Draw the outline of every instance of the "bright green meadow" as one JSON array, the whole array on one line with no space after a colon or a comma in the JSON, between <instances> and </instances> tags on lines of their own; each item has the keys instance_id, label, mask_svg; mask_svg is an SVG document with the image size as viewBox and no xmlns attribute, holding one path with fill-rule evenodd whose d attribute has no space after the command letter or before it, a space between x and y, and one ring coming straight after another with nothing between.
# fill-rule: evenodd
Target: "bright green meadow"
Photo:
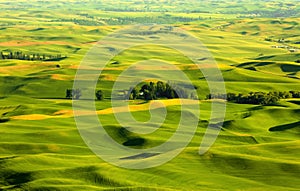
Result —
<instances>
[{"instance_id":1,"label":"bright green meadow","mask_svg":"<svg viewBox=\"0 0 300 191\"><path fill-rule=\"evenodd\" d=\"M162 126L154 132L146 135L130 132L120 125L111 111L111 90L118 76L131 65L144 60L153 59L173 64L185 73L197 89L200 109L200 118L196 132L188 146L175 158L161 166L140 170L132 170L111 165L95 155L84 142L77 129L72 108L72 100L66 98L66 89L72 88L77 69L86 54L96 43L107 35L132 24L157 23L179 27L200 40L212 54L223 76L227 92L236 93L283 91L300 91L300 3L296 0L281 1L277 0L266 1L234 0L201 1L193 0L173 1L165 0L149 1L127 0L81 1L77 0L59 1L30 1L18 0L12 2L0 0L0 52L6 53L19 51L27 54L66 55L68 58L57 61L37 60L0 59L0 190L59 191L88 190L154 190L219 191L223 190L236 191L300 191L300 98L282 99L275 105L256 105L226 102L226 116L219 135L212 147L203 155L197 154L211 116L211 100L206 100L209 90L205 78L198 68L187 58L179 52L163 46L149 45L133 47L115 56L102 73L96 88L103 90L105 97L103 101L95 101L98 116L107 132L116 142L137 149L151 148L160 145L169 139L175 132L181 117L181 108L177 99L160 101L165 104L168 113ZM135 100L129 101L133 117L138 121L147 122L151 116L148 109L152 101ZM132 160L151 160L151 157ZM194 110L185 111L193 114Z\"/></svg>"}]
</instances>

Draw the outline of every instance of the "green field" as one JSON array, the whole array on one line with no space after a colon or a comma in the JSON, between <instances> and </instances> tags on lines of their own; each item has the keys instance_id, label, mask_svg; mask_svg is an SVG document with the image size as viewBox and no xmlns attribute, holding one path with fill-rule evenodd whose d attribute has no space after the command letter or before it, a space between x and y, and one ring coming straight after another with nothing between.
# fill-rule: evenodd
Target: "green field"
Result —
<instances>
[{"instance_id":1,"label":"green field","mask_svg":"<svg viewBox=\"0 0 300 191\"><path fill-rule=\"evenodd\" d=\"M163 124L158 130L146 135L130 132L119 124L112 111L111 94L114 83L120 74L129 67L141 61L151 59L170 63L183 71L197 89L200 109L200 118L196 132L188 146L176 157L167 163L157 167L141 170L133 170L114 166L97 157L84 142L77 129L72 108L72 100L66 98L66 89L72 88L77 69L87 53L96 43L107 35L131 25L149 23L167 24L178 27L200 40L212 54L223 76L227 92L245 94L251 92L292 91L300 91L300 47L300 2L295 0L283 1L276 0L268 1L235 0L231 1L169 1L165 0L153 1L116 1L115 5L110 1L23 1L11 2L0 0L0 51L7 55L11 52L21 52L28 55L66 55L67 59L57 60L0 59L0 190L127 190L191 190L276 191L284 190L295 191L300 189L300 98L281 99L277 104L265 105L239 104L230 102L226 102L226 116L219 135L213 146L203 155L197 154L211 116L212 100L205 100L210 91L204 76L192 61L177 51L163 46L147 45L133 47L114 57L101 74L96 89L104 90L105 100L95 102L98 117L107 133L118 143L137 149L151 148L166 142L175 132L182 114L179 99L160 101L166 105L167 115ZM155 101L134 100L129 102L132 115L137 121L144 122L150 120L149 105ZM143 157L128 156L131 161L147 161L157 156ZM154 72L152 68L143 67L139 69ZM193 115L196 111L191 109L184 111Z\"/></svg>"}]
</instances>

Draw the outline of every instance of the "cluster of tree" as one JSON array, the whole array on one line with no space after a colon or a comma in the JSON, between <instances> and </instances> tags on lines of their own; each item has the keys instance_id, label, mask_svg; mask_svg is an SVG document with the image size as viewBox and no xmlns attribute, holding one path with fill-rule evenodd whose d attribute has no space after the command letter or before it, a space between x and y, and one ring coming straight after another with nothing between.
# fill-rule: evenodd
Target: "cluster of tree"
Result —
<instances>
[{"instance_id":1,"label":"cluster of tree","mask_svg":"<svg viewBox=\"0 0 300 191\"><path fill-rule=\"evenodd\" d=\"M66 98L69 99L78 99L76 100L80 99L81 95L82 96L81 90L79 89L67 89L66 92ZM102 90L97 90L95 94L95 95L98 101L99 100L103 100L104 98L104 94Z\"/></svg>"},{"instance_id":2,"label":"cluster of tree","mask_svg":"<svg viewBox=\"0 0 300 191\"><path fill-rule=\"evenodd\" d=\"M292 98L300 98L300 91L289 91L289 92L292 96Z\"/></svg>"},{"instance_id":3,"label":"cluster of tree","mask_svg":"<svg viewBox=\"0 0 300 191\"><path fill-rule=\"evenodd\" d=\"M82 96L81 91L80 89L67 89L66 92L66 98L69 99L78 99Z\"/></svg>"},{"instance_id":4,"label":"cluster of tree","mask_svg":"<svg viewBox=\"0 0 300 191\"><path fill-rule=\"evenodd\" d=\"M188 91L185 89L181 87L176 86L176 85L169 82L167 83L161 82L163 81L157 81L159 82L154 83L156 82L145 83L140 89L138 86L134 88L130 88L128 98L131 100L139 99L150 100L154 100L160 98L174 99L175 98L191 98L193 99L197 96L193 95L189 95Z\"/></svg>"},{"instance_id":5,"label":"cluster of tree","mask_svg":"<svg viewBox=\"0 0 300 191\"><path fill-rule=\"evenodd\" d=\"M296 98L300 98L300 91L286 91L282 92L267 92L269 93L261 92L251 92L248 94L237 94L233 93L221 94L209 94L206 99L223 99L228 101L237 103L242 104L251 104L264 105L268 105L277 103L280 99Z\"/></svg>"},{"instance_id":6,"label":"cluster of tree","mask_svg":"<svg viewBox=\"0 0 300 191\"><path fill-rule=\"evenodd\" d=\"M266 18L264 17L269 18L287 17L286 18L297 16L299 14L298 10L292 9L283 10L285 9L279 9L281 10L272 10L268 11L270 10L260 11L253 11L252 13L259 15L261 16L259 17Z\"/></svg>"},{"instance_id":7,"label":"cluster of tree","mask_svg":"<svg viewBox=\"0 0 300 191\"><path fill-rule=\"evenodd\" d=\"M107 24L125 24L144 23L155 23L159 24L178 23L183 23L196 21L203 20L205 19L201 17L194 17L196 18L190 17L173 16L166 14L164 15L158 16L154 16L148 17L150 16L144 17L122 17L112 18L106 21Z\"/></svg>"},{"instance_id":8,"label":"cluster of tree","mask_svg":"<svg viewBox=\"0 0 300 191\"><path fill-rule=\"evenodd\" d=\"M103 100L104 98L104 94L102 90L97 90L95 95L98 101L99 100Z\"/></svg>"},{"instance_id":9,"label":"cluster of tree","mask_svg":"<svg viewBox=\"0 0 300 191\"><path fill-rule=\"evenodd\" d=\"M154 1L148 1L152 4L150 6L145 4L145 6L137 7L124 6L120 7L107 7L101 8L105 11L122 12L158 12L162 13L167 12L171 12L190 13L210 13L210 12L204 9L203 10L199 10L199 6L197 6L197 8L192 7L186 8L185 4L182 1L181 4L178 6L180 6L172 9L169 9L166 7L163 8L161 5L164 2L160 2L160 5L155 6L154 6L156 2ZM175 2L172 2L172 5L175 5ZM176 10L173 9L176 8L175 9L178 9ZM184 7L184 9L181 8ZM190 5L190 2L189 3Z\"/></svg>"},{"instance_id":10,"label":"cluster of tree","mask_svg":"<svg viewBox=\"0 0 300 191\"><path fill-rule=\"evenodd\" d=\"M66 56L62 56L61 54L54 55L38 54L40 53L34 54L26 54L18 51L14 52L2 52L1 50L0 55L0 59L16 59L21 60L36 61L40 60L41 61L59 61L66 58Z\"/></svg>"},{"instance_id":11,"label":"cluster of tree","mask_svg":"<svg viewBox=\"0 0 300 191\"><path fill-rule=\"evenodd\" d=\"M78 13L77 15L89 18L93 19L94 18L96 17L86 13Z\"/></svg>"},{"instance_id":12,"label":"cluster of tree","mask_svg":"<svg viewBox=\"0 0 300 191\"><path fill-rule=\"evenodd\" d=\"M105 23L99 20L90 18L84 19L70 18L72 19L62 19L52 20L52 22L73 22L75 24L85 26L101 26L105 25Z\"/></svg>"},{"instance_id":13,"label":"cluster of tree","mask_svg":"<svg viewBox=\"0 0 300 191\"><path fill-rule=\"evenodd\" d=\"M266 40L265 41L271 42L284 43L289 43L292 41L287 40L284 38L275 39L273 38L268 37L264 39Z\"/></svg>"},{"instance_id":14,"label":"cluster of tree","mask_svg":"<svg viewBox=\"0 0 300 191\"><path fill-rule=\"evenodd\" d=\"M254 14L263 17L288 17L297 16L297 4L283 1L273 1L272 6L267 6L267 9L263 9L266 7L266 2L270 1L262 0L258 1L232 0L230 4L228 4L223 0L211 0L205 1L205 5L203 5L202 1L196 0L192 0L170 1L166 0L164 1L131 1L131 3L127 4L109 5L102 4L100 10L108 11L123 12L169 12L192 13L218 13L225 14L246 15L250 15Z\"/></svg>"},{"instance_id":15,"label":"cluster of tree","mask_svg":"<svg viewBox=\"0 0 300 191\"><path fill-rule=\"evenodd\" d=\"M172 16L172 15L165 14L165 15L158 16L154 16L128 17L118 17L100 18L88 15L87 18L79 19L78 18L64 19L52 20L52 22L72 22L79 25L92 26L114 25L123 25L141 23L155 23L160 24L179 23L181 22L185 23L202 20L206 20L208 18L200 17L202 16L196 17Z\"/></svg>"}]
</instances>

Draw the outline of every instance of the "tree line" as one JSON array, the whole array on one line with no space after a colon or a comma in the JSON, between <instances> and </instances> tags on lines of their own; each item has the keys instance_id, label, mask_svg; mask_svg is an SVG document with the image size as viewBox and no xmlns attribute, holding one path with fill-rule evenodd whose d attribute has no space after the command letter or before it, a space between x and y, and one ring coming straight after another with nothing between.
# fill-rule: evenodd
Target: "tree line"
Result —
<instances>
[{"instance_id":1,"label":"tree line","mask_svg":"<svg viewBox=\"0 0 300 191\"><path fill-rule=\"evenodd\" d=\"M167 14L159 16L151 16L131 17L117 17L101 18L89 15L85 17L87 17L88 18L77 19L79 18L64 19L60 19L52 20L52 22L72 22L78 25L90 26L94 26L115 25L123 25L141 23L155 23L159 24L180 23L186 23L195 21L206 20L206 18L200 16L198 17L190 17L178 16L174 16Z\"/></svg>"},{"instance_id":2,"label":"tree line","mask_svg":"<svg viewBox=\"0 0 300 191\"><path fill-rule=\"evenodd\" d=\"M161 81L157 81L159 82L148 82L143 85L140 87L138 86L130 88L128 92L129 92L127 96L129 100L141 99L148 100L155 100L161 98L173 99L176 98L190 98L195 99L197 95L191 94L189 94L187 90L185 88L179 87L174 84L170 83L172 82L165 83Z\"/></svg>"},{"instance_id":3,"label":"tree line","mask_svg":"<svg viewBox=\"0 0 300 191\"><path fill-rule=\"evenodd\" d=\"M251 92L247 94L240 94L242 93L237 94L233 93L221 94L211 94L207 95L207 99L223 99L232 102L242 104L250 104L265 105L269 105L277 103L280 99L296 98L300 98L300 91L288 91L290 92L285 91L283 92L277 91L273 92L267 92L269 93L263 92Z\"/></svg>"},{"instance_id":4,"label":"tree line","mask_svg":"<svg viewBox=\"0 0 300 191\"><path fill-rule=\"evenodd\" d=\"M129 89L128 93L125 97L130 100L142 99L145 100L155 100L160 98L164 99L168 99L183 98L197 99L197 96L192 93L190 95L187 90L187 89L177 86L169 82L165 83L161 81L155 82L149 82L145 83L141 86L137 86ZM276 91L272 92L252 92L245 94L240 93L238 94L234 93L220 94L210 94L206 96L206 99L221 99L240 104L268 105L275 104L282 99L296 98L300 98L300 91ZM66 89L66 99L74 99L78 100L82 96L81 89ZM105 96L103 90L96 90L95 95L97 100L103 100Z\"/></svg>"},{"instance_id":5,"label":"tree line","mask_svg":"<svg viewBox=\"0 0 300 191\"><path fill-rule=\"evenodd\" d=\"M27 54L20 51L12 52L5 52L1 51L0 54L0 59L15 59L20 60L37 61L59 61L68 57L65 56L60 55L62 54L52 55L41 54L39 53Z\"/></svg>"},{"instance_id":6,"label":"tree line","mask_svg":"<svg viewBox=\"0 0 300 191\"><path fill-rule=\"evenodd\" d=\"M75 100L81 99L79 98L83 95L82 94L80 89L67 89L66 92L66 98L69 99L77 99ZM102 90L97 90L95 94L97 100L103 100L104 98L104 94Z\"/></svg>"}]
</instances>

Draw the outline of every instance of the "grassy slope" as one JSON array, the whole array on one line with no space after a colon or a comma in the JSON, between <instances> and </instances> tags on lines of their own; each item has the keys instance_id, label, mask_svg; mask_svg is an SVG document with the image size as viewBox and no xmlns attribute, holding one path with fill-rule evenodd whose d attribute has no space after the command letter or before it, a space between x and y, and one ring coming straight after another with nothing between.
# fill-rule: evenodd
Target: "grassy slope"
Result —
<instances>
[{"instance_id":1,"label":"grassy slope","mask_svg":"<svg viewBox=\"0 0 300 191\"><path fill-rule=\"evenodd\" d=\"M1 91L0 111L4 118L11 118L10 122L1 122L0 169L0 189L29 190L99 190L103 189L126 190L290 190L299 189L299 124L299 101L282 101L278 106L261 106L228 104L225 124L217 141L212 149L201 157L197 153L209 117L210 102L201 102L201 122L194 138L187 148L176 158L163 166L146 170L128 170L111 166L95 156L87 147L78 134L73 117L55 112L72 109L70 100L50 99L51 98L64 98L65 89L72 86L72 78L76 72L76 68L86 51L92 46L89 42L98 40L113 27L79 27L66 22L58 27L48 27L46 22L38 21L44 30L36 30L36 23L30 23L26 26L16 26L3 29L5 36L1 38L1 42L11 41L10 36L14 35L19 41L32 42L41 42L48 41L53 43L45 45L2 46L1 49L32 51L40 51L52 53L58 51L69 55L69 58L60 62L61 68L56 68L56 63L43 62L1 61L0 74ZM270 25L268 20L253 20L254 24L246 20L241 24L233 25L229 28L221 30L210 30L220 24L217 22L207 23L210 27L203 26L204 22L183 26L202 41L213 53L224 75L228 92L242 92L299 89L299 79L286 77L289 72L280 69L281 63L297 66L290 57L295 56L283 50L270 48L273 43L263 42L265 29L259 35L242 35L239 31L247 29L249 34L257 32L257 25ZM150 47L145 47L140 50L130 50L115 59L122 61L118 71L108 70L107 74L112 78L130 63L147 58L153 53L159 59L166 59L184 69L189 62L175 57L170 58L166 49L149 51ZM144 137L147 141L145 146L151 146L161 143L175 131L173 118L178 118L179 106L169 106L170 115L163 128L157 132ZM111 114L99 115L104 122L106 129L118 142L123 143L131 138L118 135L120 127ZM238 66L243 63L254 61L260 53L267 55L275 55L270 66L259 66L257 71ZM206 84L198 71L186 68L187 74L199 88L199 93L203 98L207 93ZM133 114L143 121L149 117L149 112L137 111ZM108 94L112 81L105 81L99 85ZM109 108L111 104L107 101L96 103L99 109ZM22 120L13 117L26 115ZM138 54L143 56L137 58L131 53ZM269 30L275 33L278 26L274 26L274 30ZM275 128L280 131L268 131ZM93 30L104 31L99 33Z\"/></svg>"}]
</instances>

